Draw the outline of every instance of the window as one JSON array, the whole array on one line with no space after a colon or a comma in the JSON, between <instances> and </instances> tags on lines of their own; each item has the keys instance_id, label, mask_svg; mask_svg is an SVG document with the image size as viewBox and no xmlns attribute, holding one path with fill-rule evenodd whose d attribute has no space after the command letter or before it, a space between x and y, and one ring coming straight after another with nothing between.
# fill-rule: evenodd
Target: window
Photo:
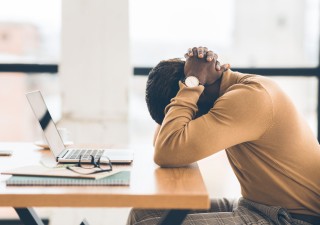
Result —
<instances>
[{"instance_id":1,"label":"window","mask_svg":"<svg viewBox=\"0 0 320 225\"><path fill-rule=\"evenodd\" d=\"M61 15L61 0L0 0L0 64L4 65L17 64L55 64L59 63ZM0 70L0 81L1 85L0 92L0 98L3 106L0 115L3 125L0 133L4 141L13 141L22 140L34 141L36 136L41 136L35 120L25 97L27 91L38 89L43 89L44 94L49 101L49 106L55 119L60 117L59 83L57 74L39 73L40 74L13 73L4 73Z\"/></svg>"},{"instance_id":2,"label":"window","mask_svg":"<svg viewBox=\"0 0 320 225\"><path fill-rule=\"evenodd\" d=\"M241 0L201 0L197 1L187 0L179 0L175 1L165 0L159 1L135 0L130 2L130 13L132 48L132 57L134 66L143 67L153 66L163 59L178 57L182 57L184 52L190 47L202 45L207 46L218 53L222 62L230 62L233 67L317 67L319 60L319 14L320 2L316 0L263 0L259 1Z\"/></svg>"},{"instance_id":3,"label":"window","mask_svg":"<svg viewBox=\"0 0 320 225\"><path fill-rule=\"evenodd\" d=\"M57 0L0 0L0 63L25 63L40 64L44 63L55 64L59 62L60 43L61 9L60 10L61 1Z\"/></svg>"},{"instance_id":4,"label":"window","mask_svg":"<svg viewBox=\"0 0 320 225\"><path fill-rule=\"evenodd\" d=\"M287 77L273 78L287 91L309 123L313 130L317 130L317 124L318 80L315 76L320 76L319 58L320 0L262 0L258 1L244 0L201 0L197 1L187 0L165 0L159 1L137 0L129 0L131 55L133 66L135 70L140 67L144 70L143 74L147 74L150 68L156 65L160 60L178 57L182 57L188 48L201 45L206 46L218 53L220 61L231 63L232 68L255 73L263 72L267 75L290 75L294 71L295 77ZM53 64L57 67L60 61L61 0L0 0L0 72L3 65L14 64L35 65L35 69L42 66L38 64ZM58 76L40 74L36 76L24 78L31 73L15 74L0 73L0 79L3 86L8 80L10 85L18 87L22 90L27 87L45 87L47 82L54 82L52 91L48 89L47 96L53 96L54 102L59 102L59 88ZM139 104L145 106L144 97L144 90L146 77L134 77L137 86L132 88L130 104ZM140 115L148 115L146 107L139 107L143 112L134 112ZM0 91L0 98L6 99L7 94L2 87ZM146 133L151 131L147 124ZM11 78L18 81L11 82ZM141 117L141 122L146 119ZM280 72L277 68L283 68Z\"/></svg>"}]
</instances>

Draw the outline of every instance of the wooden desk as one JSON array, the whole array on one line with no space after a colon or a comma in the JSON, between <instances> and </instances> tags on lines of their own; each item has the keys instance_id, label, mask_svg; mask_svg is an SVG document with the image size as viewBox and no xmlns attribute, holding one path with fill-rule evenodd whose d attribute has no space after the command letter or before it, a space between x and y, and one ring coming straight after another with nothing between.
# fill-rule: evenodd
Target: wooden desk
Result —
<instances>
[{"instance_id":1,"label":"wooden desk","mask_svg":"<svg viewBox=\"0 0 320 225\"><path fill-rule=\"evenodd\" d=\"M134 162L131 167L131 179L130 186L126 187L121 186L117 187L112 186L96 187L7 187L4 181L10 176L0 175L0 206L7 206L16 208L39 207L124 207L168 209L178 209L182 210L197 209L208 209L210 205L209 196L206 189L199 169L196 164L183 168L159 168L153 161L153 153L151 148L149 151L139 150L135 150ZM10 149L14 151L12 157L0 157L0 172L7 169L37 163L41 160L48 162L53 162L54 158L48 150L42 150L38 148L31 143L0 143L0 149Z\"/></svg>"}]
</instances>

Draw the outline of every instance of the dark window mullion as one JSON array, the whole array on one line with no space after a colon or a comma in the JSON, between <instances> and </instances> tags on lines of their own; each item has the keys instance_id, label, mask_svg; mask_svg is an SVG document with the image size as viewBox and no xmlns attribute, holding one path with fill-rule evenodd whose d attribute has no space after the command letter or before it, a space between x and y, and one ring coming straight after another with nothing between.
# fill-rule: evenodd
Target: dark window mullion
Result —
<instances>
[{"instance_id":1,"label":"dark window mullion","mask_svg":"<svg viewBox=\"0 0 320 225\"><path fill-rule=\"evenodd\" d=\"M261 75L274 76L320 76L320 67L316 67L318 68L232 68L233 71L238 71L244 73L257 74ZM149 67L134 67L134 75L148 75L149 71L153 68Z\"/></svg>"},{"instance_id":2,"label":"dark window mullion","mask_svg":"<svg viewBox=\"0 0 320 225\"><path fill-rule=\"evenodd\" d=\"M14 72L33 73L57 73L58 71L58 65L56 64L0 64L0 72Z\"/></svg>"}]
</instances>

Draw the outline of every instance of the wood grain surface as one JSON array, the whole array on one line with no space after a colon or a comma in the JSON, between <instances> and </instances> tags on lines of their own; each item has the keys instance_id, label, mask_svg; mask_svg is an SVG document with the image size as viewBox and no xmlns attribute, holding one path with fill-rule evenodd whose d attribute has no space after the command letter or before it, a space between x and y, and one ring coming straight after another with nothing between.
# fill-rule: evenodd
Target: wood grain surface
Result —
<instances>
[{"instance_id":1,"label":"wood grain surface","mask_svg":"<svg viewBox=\"0 0 320 225\"><path fill-rule=\"evenodd\" d=\"M120 168L123 167L131 169L131 181L129 187L120 186L86 187L38 187L34 186L30 187L7 187L4 181L10 177L7 175L0 175L0 206L29 207L123 207L175 209L205 209L209 208L209 196L207 191L197 164L181 168L161 168L153 162L153 149L135 149L134 154L134 161L131 166L126 165L116 166ZM48 150L43 150L30 143L0 143L0 149L8 149L13 150L13 155L9 157L0 157L0 172L12 168L28 165L37 164L40 160L48 164L55 164L54 158Z\"/></svg>"}]
</instances>

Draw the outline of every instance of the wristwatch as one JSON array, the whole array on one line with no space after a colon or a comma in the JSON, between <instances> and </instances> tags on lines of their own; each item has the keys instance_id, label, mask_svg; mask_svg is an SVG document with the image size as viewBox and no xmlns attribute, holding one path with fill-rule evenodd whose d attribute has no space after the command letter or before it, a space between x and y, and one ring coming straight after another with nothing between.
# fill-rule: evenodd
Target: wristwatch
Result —
<instances>
[{"instance_id":1,"label":"wristwatch","mask_svg":"<svg viewBox=\"0 0 320 225\"><path fill-rule=\"evenodd\" d=\"M200 82L198 78L194 76L189 76L185 78L184 83L187 87L195 87L200 85Z\"/></svg>"}]
</instances>

